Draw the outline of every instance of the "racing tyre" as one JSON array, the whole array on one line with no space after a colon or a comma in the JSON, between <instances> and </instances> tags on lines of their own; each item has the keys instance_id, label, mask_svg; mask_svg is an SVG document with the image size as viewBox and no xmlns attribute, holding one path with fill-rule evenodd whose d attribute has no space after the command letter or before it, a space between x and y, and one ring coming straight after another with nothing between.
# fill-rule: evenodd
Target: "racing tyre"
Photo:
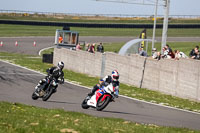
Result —
<instances>
[{"instance_id":1,"label":"racing tyre","mask_svg":"<svg viewBox=\"0 0 200 133\"><path fill-rule=\"evenodd\" d=\"M33 100L37 100L39 97L34 93L36 92L33 92L32 97Z\"/></svg>"},{"instance_id":2,"label":"racing tyre","mask_svg":"<svg viewBox=\"0 0 200 133\"><path fill-rule=\"evenodd\" d=\"M53 88L51 86L49 89L45 90L45 93L43 97L42 98L43 101L47 101L49 99L53 92Z\"/></svg>"},{"instance_id":3,"label":"racing tyre","mask_svg":"<svg viewBox=\"0 0 200 133\"><path fill-rule=\"evenodd\" d=\"M103 95L98 99L97 103L96 108L98 111L102 111L109 103L111 99L109 96L105 96L107 97L102 101L104 95Z\"/></svg>"},{"instance_id":4,"label":"racing tyre","mask_svg":"<svg viewBox=\"0 0 200 133\"><path fill-rule=\"evenodd\" d=\"M90 107L87 105L87 101L89 100L85 99L84 99L81 105L83 109L88 109Z\"/></svg>"}]
</instances>

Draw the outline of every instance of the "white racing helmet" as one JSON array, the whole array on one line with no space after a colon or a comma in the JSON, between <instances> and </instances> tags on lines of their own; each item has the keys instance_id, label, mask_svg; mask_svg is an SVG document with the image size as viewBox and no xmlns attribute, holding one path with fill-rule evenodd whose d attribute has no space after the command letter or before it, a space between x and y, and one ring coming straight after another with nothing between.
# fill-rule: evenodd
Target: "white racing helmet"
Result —
<instances>
[{"instance_id":1,"label":"white racing helmet","mask_svg":"<svg viewBox=\"0 0 200 133\"><path fill-rule=\"evenodd\" d=\"M114 81L118 81L119 77L119 74L117 70L113 70L115 71L112 71L112 78Z\"/></svg>"},{"instance_id":2,"label":"white racing helmet","mask_svg":"<svg viewBox=\"0 0 200 133\"><path fill-rule=\"evenodd\" d=\"M61 61L60 61L57 66L58 66L58 68L62 70L64 67L64 63Z\"/></svg>"}]
</instances>

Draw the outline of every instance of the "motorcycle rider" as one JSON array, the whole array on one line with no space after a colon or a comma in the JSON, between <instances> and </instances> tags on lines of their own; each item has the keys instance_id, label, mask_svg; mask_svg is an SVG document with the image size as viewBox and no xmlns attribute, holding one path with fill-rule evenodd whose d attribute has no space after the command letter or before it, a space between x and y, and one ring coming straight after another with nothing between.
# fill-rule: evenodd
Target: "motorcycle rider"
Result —
<instances>
[{"instance_id":1,"label":"motorcycle rider","mask_svg":"<svg viewBox=\"0 0 200 133\"><path fill-rule=\"evenodd\" d=\"M37 91L35 92L39 92L40 90L39 91L39 86L40 86L48 81L48 79L47 79L49 76L53 78L55 81L56 85L54 91L55 93L56 91L57 86L58 88L58 83L63 84L64 82L64 74L62 70L64 68L64 64L61 60L56 67L52 67L46 70L47 74L48 72L48 77L47 75L44 79L40 80L38 84L35 88Z\"/></svg>"},{"instance_id":2,"label":"motorcycle rider","mask_svg":"<svg viewBox=\"0 0 200 133\"><path fill-rule=\"evenodd\" d=\"M119 78L119 74L117 70L113 70L115 71L112 71L111 77L110 75L105 76L104 78L99 80L99 84L95 85L90 93L88 93L88 96L93 96L96 91L97 90L102 86L106 86L112 83L113 87L115 87L116 91L115 92L115 96L118 97L119 89L119 84L120 84L118 80Z\"/></svg>"}]
</instances>

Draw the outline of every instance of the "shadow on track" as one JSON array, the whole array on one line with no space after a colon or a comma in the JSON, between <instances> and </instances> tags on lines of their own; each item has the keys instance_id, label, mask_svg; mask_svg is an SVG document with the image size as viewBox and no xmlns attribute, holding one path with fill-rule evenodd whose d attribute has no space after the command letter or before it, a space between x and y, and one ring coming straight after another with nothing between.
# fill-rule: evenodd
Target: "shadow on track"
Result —
<instances>
[{"instance_id":1,"label":"shadow on track","mask_svg":"<svg viewBox=\"0 0 200 133\"><path fill-rule=\"evenodd\" d=\"M58 103L71 104L81 104L79 103L73 103L69 102L59 101L49 100L51 101L45 101L47 102Z\"/></svg>"},{"instance_id":2,"label":"shadow on track","mask_svg":"<svg viewBox=\"0 0 200 133\"><path fill-rule=\"evenodd\" d=\"M124 112L116 111L107 111L103 110L102 112L104 112L116 114L122 114L129 115L142 116L147 116L149 115L144 115L131 113Z\"/></svg>"}]
</instances>

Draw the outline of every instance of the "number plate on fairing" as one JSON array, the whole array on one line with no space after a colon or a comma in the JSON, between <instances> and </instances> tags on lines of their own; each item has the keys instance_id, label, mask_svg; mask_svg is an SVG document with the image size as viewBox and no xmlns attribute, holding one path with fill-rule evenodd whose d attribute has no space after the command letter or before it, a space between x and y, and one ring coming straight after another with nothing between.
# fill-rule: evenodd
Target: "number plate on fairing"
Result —
<instances>
[{"instance_id":1,"label":"number plate on fairing","mask_svg":"<svg viewBox=\"0 0 200 133\"><path fill-rule=\"evenodd\" d=\"M90 106L96 107L96 95L93 95L90 100L87 101L87 104Z\"/></svg>"}]
</instances>

